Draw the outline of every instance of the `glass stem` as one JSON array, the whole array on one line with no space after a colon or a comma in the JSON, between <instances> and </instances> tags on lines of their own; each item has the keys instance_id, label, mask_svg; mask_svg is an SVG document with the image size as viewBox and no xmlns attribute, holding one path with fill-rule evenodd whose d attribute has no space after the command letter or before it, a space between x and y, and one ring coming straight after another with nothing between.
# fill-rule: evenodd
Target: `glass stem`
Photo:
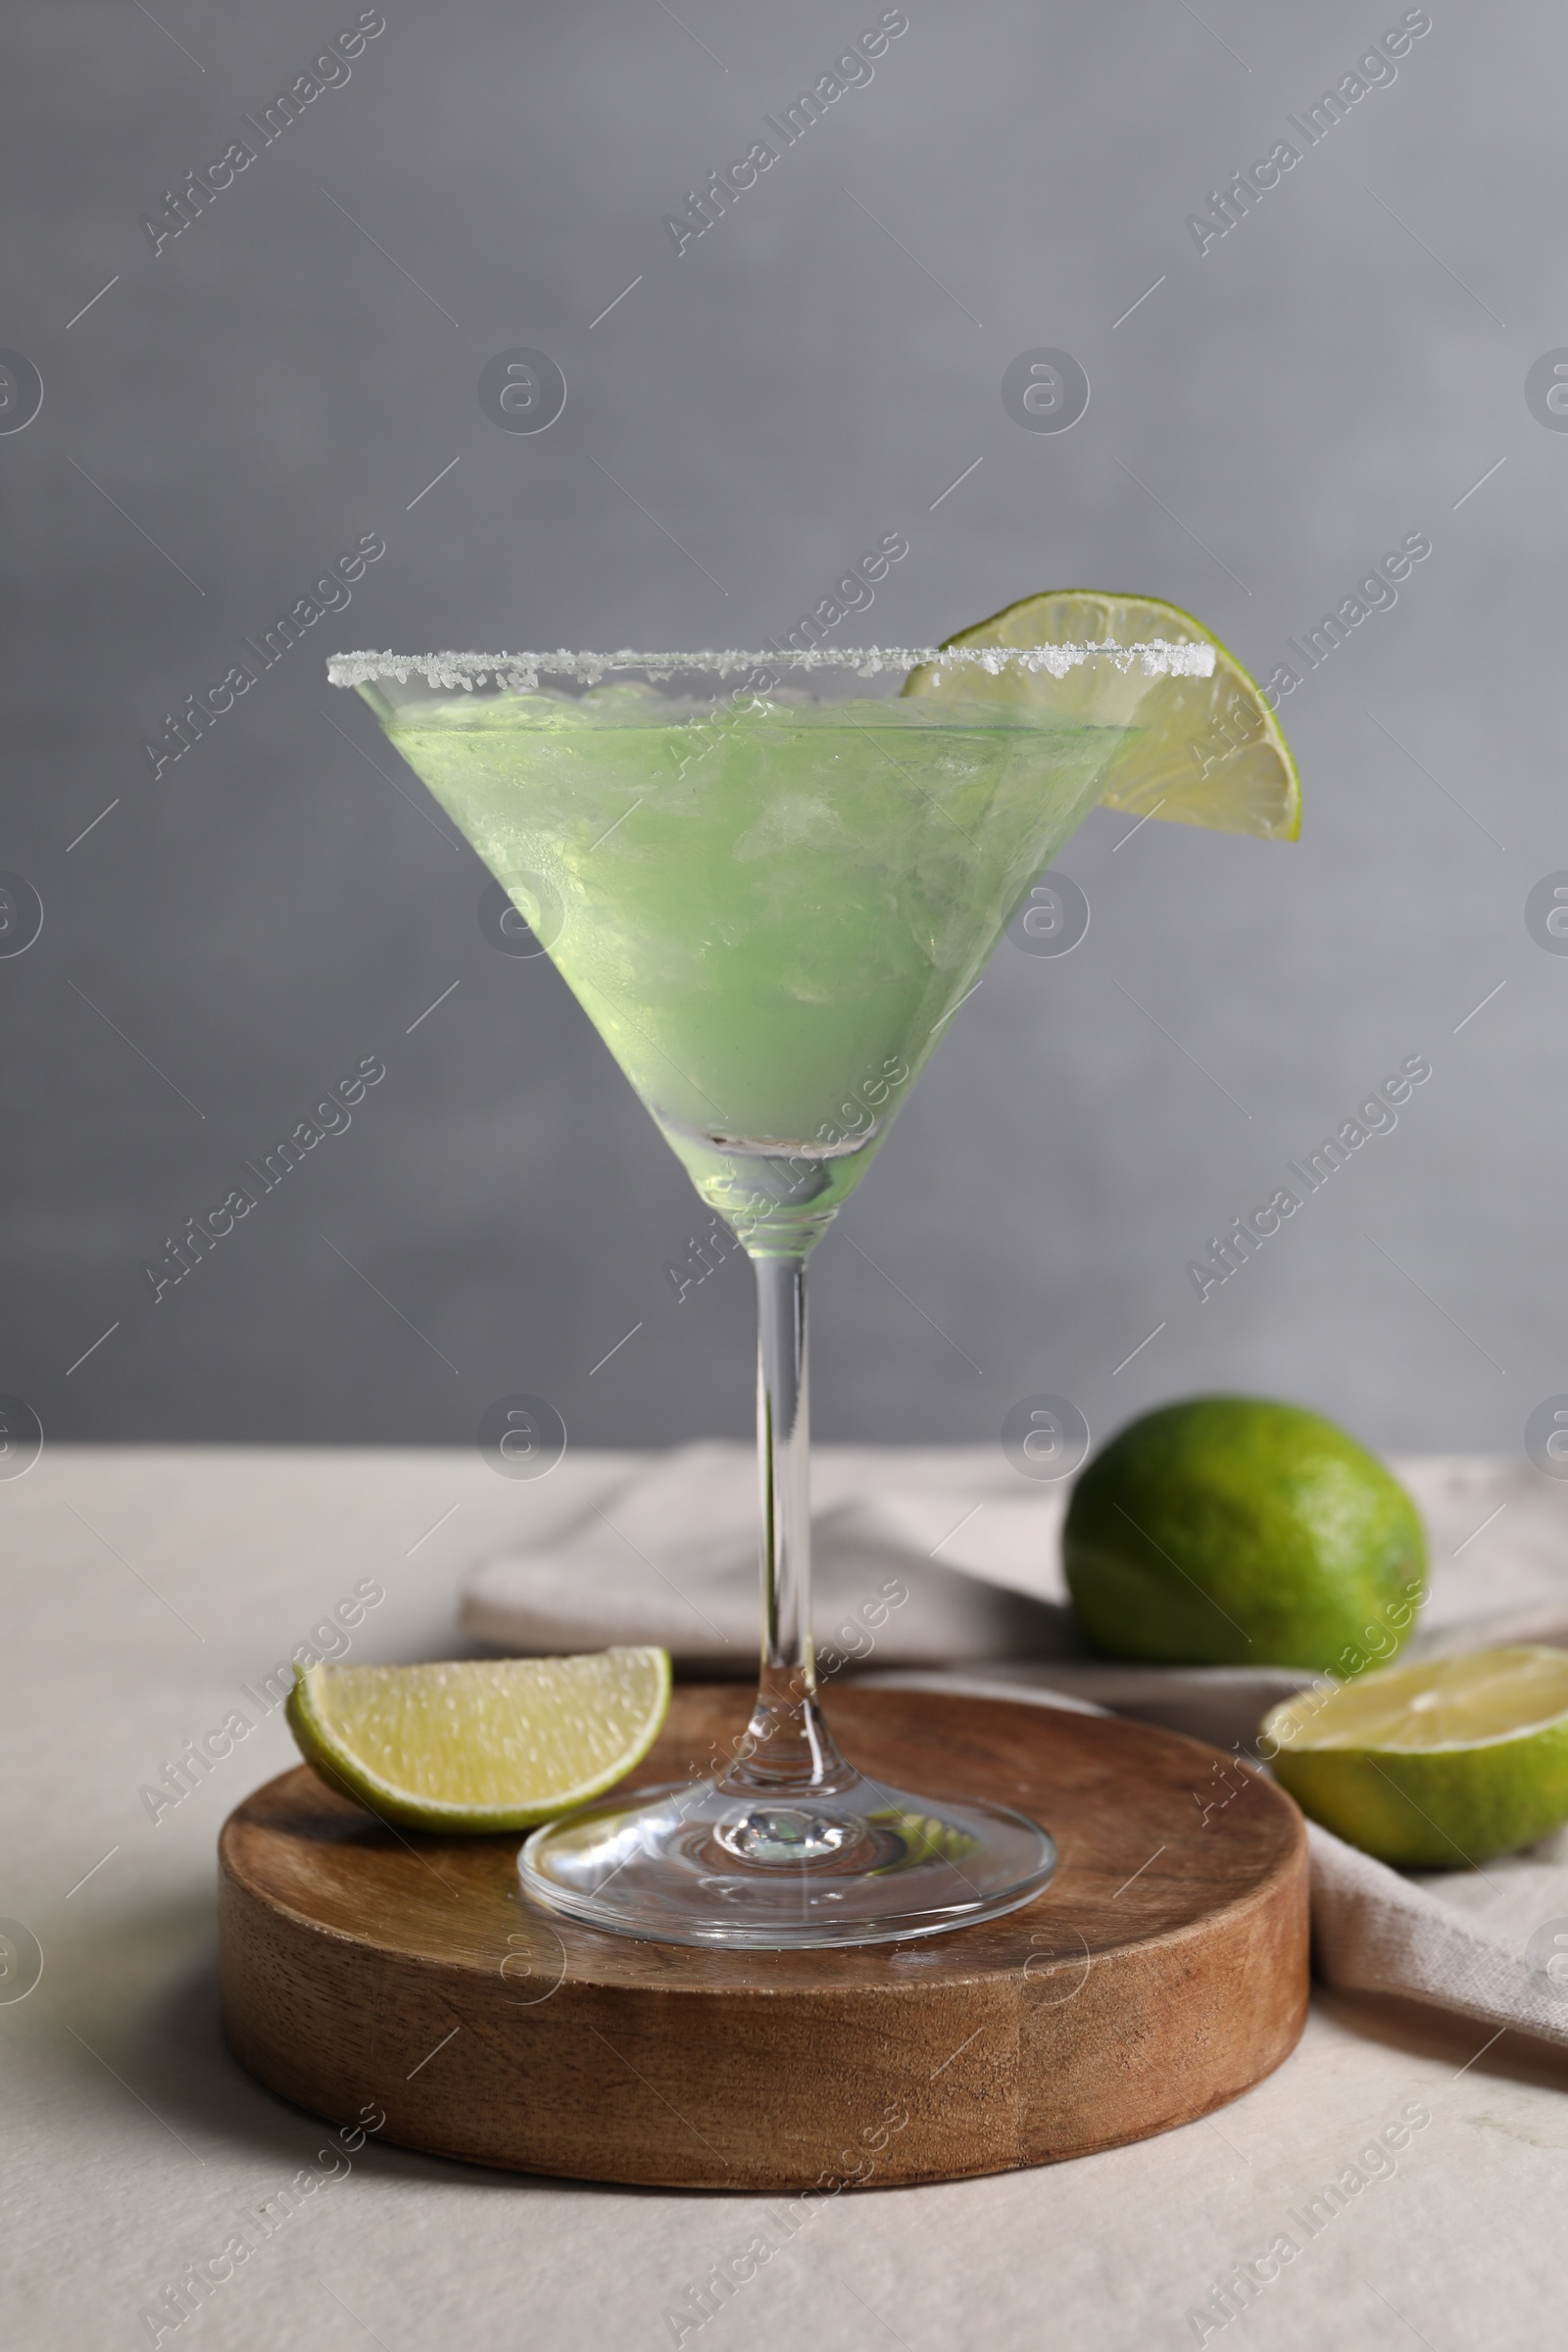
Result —
<instances>
[{"instance_id":1,"label":"glass stem","mask_svg":"<svg viewBox=\"0 0 1568 2352\"><path fill-rule=\"evenodd\" d=\"M809 1448L805 1259L804 1254L754 1257L759 1302L758 1434L760 1497L761 1657L759 1693L742 1754L726 1778L726 1786L776 1797L833 1787L848 1770L818 1709L811 1624Z\"/></svg>"}]
</instances>

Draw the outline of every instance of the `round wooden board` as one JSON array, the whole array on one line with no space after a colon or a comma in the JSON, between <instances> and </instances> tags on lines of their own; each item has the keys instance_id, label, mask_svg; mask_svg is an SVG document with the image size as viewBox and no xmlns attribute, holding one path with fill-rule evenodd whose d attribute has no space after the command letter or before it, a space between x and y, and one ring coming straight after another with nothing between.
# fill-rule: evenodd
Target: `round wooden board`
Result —
<instances>
[{"instance_id":1,"label":"round wooden board","mask_svg":"<svg viewBox=\"0 0 1568 2352\"><path fill-rule=\"evenodd\" d=\"M220 1943L225 2033L240 2063L288 2099L340 2125L384 2116L385 2137L426 2151L524 2171L622 2182L769 2191L955 2179L1061 2159L1155 2133L1218 2108L1278 2066L1300 2036L1308 1999L1307 1858L1302 1818L1274 1783L1194 1740L1131 1723L1008 1701L850 1687L830 1706L834 1728L854 1761L904 1788L1008 1802L1045 1823L1059 1843L1060 1865L1046 1892L1009 1917L923 1940L833 1951L710 1951L606 1936L556 1917L522 1898L514 1870L518 1838L421 1838L381 1826L301 1767L265 1786L235 1811L221 1833ZM747 1720L750 1693L732 1685L678 1687L663 1734L630 1786L695 1776Z\"/></svg>"}]
</instances>

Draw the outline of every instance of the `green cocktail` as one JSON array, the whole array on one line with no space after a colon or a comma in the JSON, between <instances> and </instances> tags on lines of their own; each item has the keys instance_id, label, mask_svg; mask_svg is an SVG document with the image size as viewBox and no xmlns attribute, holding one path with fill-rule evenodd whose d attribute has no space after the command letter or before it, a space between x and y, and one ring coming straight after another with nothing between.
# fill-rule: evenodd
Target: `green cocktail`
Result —
<instances>
[{"instance_id":1,"label":"green cocktail","mask_svg":"<svg viewBox=\"0 0 1568 2352\"><path fill-rule=\"evenodd\" d=\"M958 725L935 697L815 703L798 693L750 694L719 707L622 682L588 690L578 700L539 693L452 698L384 710L387 732L534 927L708 1202L768 1250L807 1249L858 1182L948 1016L975 982L1015 901L1086 812L1121 729L1088 723L1031 724L1014 709Z\"/></svg>"},{"instance_id":2,"label":"green cocktail","mask_svg":"<svg viewBox=\"0 0 1568 2352\"><path fill-rule=\"evenodd\" d=\"M1055 1849L1041 1826L980 1798L914 1795L866 1781L840 1753L818 1708L810 1630L805 1275L807 1254L863 1173L950 1015L972 988L1011 912L1095 800L1275 832L1294 824L1294 776L1208 633L1169 608L1079 596L1035 600L941 654L338 657L333 681L359 687L383 726L536 931L709 1203L731 1223L756 1264L760 1310L759 1427L762 1492L760 1689L747 1736L728 1770L690 1785L606 1800L529 1837L518 1865L527 1893L584 1922L648 1938L757 1946L853 1943L934 1934L1017 1907L1051 1877Z\"/></svg>"}]
</instances>

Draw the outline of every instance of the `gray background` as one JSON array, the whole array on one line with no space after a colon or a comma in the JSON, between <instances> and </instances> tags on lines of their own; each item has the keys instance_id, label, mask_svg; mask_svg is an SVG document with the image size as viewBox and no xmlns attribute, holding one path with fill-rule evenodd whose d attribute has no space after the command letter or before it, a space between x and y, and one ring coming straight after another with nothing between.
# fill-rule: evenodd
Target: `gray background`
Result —
<instances>
[{"instance_id":1,"label":"gray background","mask_svg":"<svg viewBox=\"0 0 1568 2352\"><path fill-rule=\"evenodd\" d=\"M43 936L0 972L6 1177L0 1378L59 1438L465 1441L502 1391L544 1393L580 1442L658 1442L748 1424L750 1298L733 1260L678 1304L662 1270L703 1227L687 1184L551 967L498 955L478 933L482 873L321 664L338 646L745 644L775 635L886 531L911 547L849 640L926 643L1033 589L1090 580L1193 607L1262 673L1405 532L1428 532L1433 556L1284 706L1306 784L1306 833L1292 850L1095 816L1061 859L1094 906L1089 938L1061 962L1001 951L818 1263L815 1425L840 1438L984 1440L1030 1391L1069 1395L1096 1430L1181 1391L1235 1383L1309 1400L1389 1446L1516 1446L1531 1407L1568 1382L1561 1324L1566 963L1526 935L1526 892L1567 859L1559 691L1567 443L1526 410L1526 368L1568 336L1558 146L1568 21L1545 5L1454 8L1243 223L1200 258L1184 220L1222 175L1259 156L1401 9L1125 0L1116 9L908 3L911 29L715 229L677 258L661 220L877 14L832 0L781 9L633 0L566 9L387 5L388 30L191 229L155 259L137 218L299 73L353 7L59 4L13 20L2 145L12 184L1 336L43 372L43 412L0 448L9 599L0 860L43 895ZM340 1136L156 1308L136 1269L361 1055L389 1071ZM152 782L138 741L365 530L385 534L386 559L185 760ZM1408 1054L1433 1079L1241 1275L1200 1304L1183 1266ZM483 362L516 343L544 348L569 380L564 416L538 438L496 430L474 396ZM1037 344L1067 348L1092 379L1089 414L1060 437L1019 430L999 397L1006 363Z\"/></svg>"}]
</instances>

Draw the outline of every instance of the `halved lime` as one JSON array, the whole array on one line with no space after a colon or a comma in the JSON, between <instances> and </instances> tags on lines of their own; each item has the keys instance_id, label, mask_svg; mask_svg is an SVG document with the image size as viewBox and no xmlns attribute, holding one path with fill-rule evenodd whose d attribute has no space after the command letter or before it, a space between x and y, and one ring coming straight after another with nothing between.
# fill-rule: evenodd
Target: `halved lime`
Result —
<instances>
[{"instance_id":1,"label":"halved lime","mask_svg":"<svg viewBox=\"0 0 1568 2352\"><path fill-rule=\"evenodd\" d=\"M318 1664L299 1673L287 1702L288 1721L304 1756L322 1778L383 1817L413 1828L456 1834L486 1834L532 1826L566 1812L611 1788L646 1755L662 1724L670 1697L670 1660L662 1647L621 1647L591 1654L533 1659L356 1667Z\"/></svg>"},{"instance_id":2,"label":"halved lime","mask_svg":"<svg viewBox=\"0 0 1568 2352\"><path fill-rule=\"evenodd\" d=\"M1058 679L1016 670L990 675L928 664L910 674L905 694L945 693L963 700L1037 697L1056 725L1073 718L1110 726L1132 720L1135 731L1107 766L1101 804L1129 813L1266 838L1296 839L1300 825L1299 782L1293 756L1260 688L1234 656L1191 614L1161 600L1079 589L1036 594L955 635L942 649L1003 647L1030 649L1072 644L1208 643L1216 653L1212 676L1145 678L1137 667L1120 674L1102 662L1089 662Z\"/></svg>"},{"instance_id":3,"label":"halved lime","mask_svg":"<svg viewBox=\"0 0 1568 2352\"><path fill-rule=\"evenodd\" d=\"M1301 1692L1267 1715L1258 1738L1274 1773L1310 1816L1347 1840L1389 1862L1414 1868L1454 1868L1532 1843L1568 1821L1568 1651L1537 1645L1512 1645L1382 1670L1347 1684Z\"/></svg>"}]
</instances>

